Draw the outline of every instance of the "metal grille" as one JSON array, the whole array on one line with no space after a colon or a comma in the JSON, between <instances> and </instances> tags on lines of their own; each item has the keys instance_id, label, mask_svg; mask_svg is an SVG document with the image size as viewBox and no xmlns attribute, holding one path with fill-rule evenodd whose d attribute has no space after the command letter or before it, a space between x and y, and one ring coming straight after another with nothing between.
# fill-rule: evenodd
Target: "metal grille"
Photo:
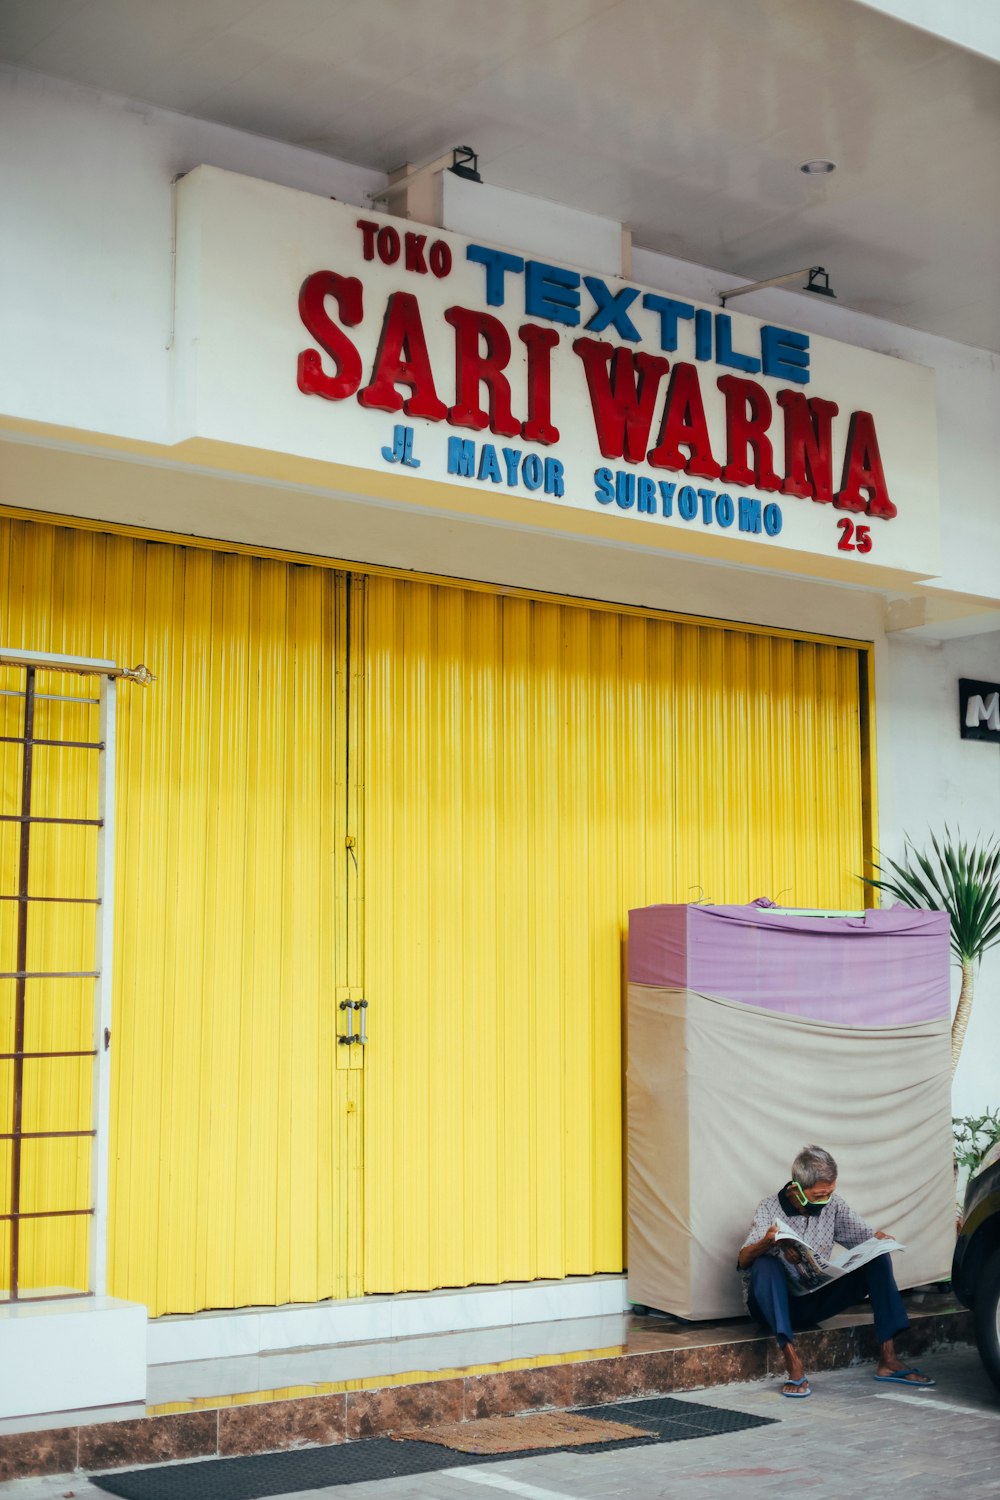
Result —
<instances>
[{"instance_id":1,"label":"metal grille","mask_svg":"<svg viewBox=\"0 0 1000 1500\"><path fill-rule=\"evenodd\" d=\"M104 1292L107 1167L107 1056L110 1045L109 1009L115 678L122 674L112 662L76 660L0 650L2 725L0 760L0 1097L8 1107L0 1135L6 1153L0 1198L0 1225L6 1229L6 1297L11 1301L81 1297ZM88 1220L86 1256L26 1256L25 1237L49 1220ZM93 830L77 858L56 860L44 840L70 836L69 830ZM38 1273L24 1274L26 1261L58 1267L51 1284L38 1285ZM78 1150L61 1159L43 1149L53 1143L77 1143ZM52 881L70 869L76 888L52 890ZM97 695L75 686L96 681L100 684ZM84 920L81 908L91 908L93 921Z\"/></svg>"}]
</instances>

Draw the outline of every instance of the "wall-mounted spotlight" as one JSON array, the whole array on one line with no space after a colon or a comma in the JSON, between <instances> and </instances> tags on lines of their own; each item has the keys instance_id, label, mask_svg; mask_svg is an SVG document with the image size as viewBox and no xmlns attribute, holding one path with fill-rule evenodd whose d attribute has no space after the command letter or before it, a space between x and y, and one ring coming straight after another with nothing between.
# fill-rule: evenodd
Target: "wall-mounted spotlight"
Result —
<instances>
[{"instance_id":1,"label":"wall-mounted spotlight","mask_svg":"<svg viewBox=\"0 0 1000 1500\"><path fill-rule=\"evenodd\" d=\"M467 146L456 146L452 152L452 164L448 169L457 176L465 180L481 184L482 179L478 171L478 154Z\"/></svg>"},{"instance_id":2,"label":"wall-mounted spotlight","mask_svg":"<svg viewBox=\"0 0 1000 1500\"><path fill-rule=\"evenodd\" d=\"M830 287L828 274L823 267L816 266L809 269L807 286L803 290L830 297L835 299L836 295Z\"/></svg>"},{"instance_id":3,"label":"wall-mounted spotlight","mask_svg":"<svg viewBox=\"0 0 1000 1500\"><path fill-rule=\"evenodd\" d=\"M733 298L770 287L782 285L799 279L805 275L808 279L806 285L799 289L833 298L837 296L829 286L829 276L824 267L812 266L719 293L723 308Z\"/></svg>"},{"instance_id":4,"label":"wall-mounted spotlight","mask_svg":"<svg viewBox=\"0 0 1000 1500\"><path fill-rule=\"evenodd\" d=\"M467 146L459 146L446 153L420 166L412 168L377 192L371 194L371 202L377 202L389 200L410 189L418 182L434 174L449 170L465 180L481 183L482 179L478 172L478 154Z\"/></svg>"}]
</instances>

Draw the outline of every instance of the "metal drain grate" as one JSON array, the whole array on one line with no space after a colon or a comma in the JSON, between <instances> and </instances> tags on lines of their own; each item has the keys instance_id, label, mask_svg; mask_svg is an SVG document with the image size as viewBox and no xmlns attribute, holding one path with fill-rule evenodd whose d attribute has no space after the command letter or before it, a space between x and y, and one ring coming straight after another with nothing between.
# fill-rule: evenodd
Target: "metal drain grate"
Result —
<instances>
[{"instance_id":1,"label":"metal drain grate","mask_svg":"<svg viewBox=\"0 0 1000 1500\"><path fill-rule=\"evenodd\" d=\"M499 1462L498 1455L468 1455L427 1443L375 1438L331 1446L228 1459L212 1459L92 1476L92 1484L124 1500L258 1500L297 1492L439 1471L466 1465ZM776 1420L672 1398L654 1398L585 1408L579 1414L649 1429L649 1437L578 1446L568 1449L527 1450L501 1456L504 1460L563 1451L584 1454L659 1443L690 1440L767 1425Z\"/></svg>"}]
</instances>

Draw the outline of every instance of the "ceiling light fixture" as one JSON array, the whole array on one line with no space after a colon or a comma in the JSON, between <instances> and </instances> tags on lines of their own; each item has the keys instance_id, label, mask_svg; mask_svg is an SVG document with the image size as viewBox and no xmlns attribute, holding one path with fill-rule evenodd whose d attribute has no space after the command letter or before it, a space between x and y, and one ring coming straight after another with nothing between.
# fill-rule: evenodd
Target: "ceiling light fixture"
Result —
<instances>
[{"instance_id":1,"label":"ceiling light fixture","mask_svg":"<svg viewBox=\"0 0 1000 1500\"><path fill-rule=\"evenodd\" d=\"M826 175L835 171L837 164L830 159L811 159L802 163L798 169L803 173L809 175Z\"/></svg>"},{"instance_id":2,"label":"ceiling light fixture","mask_svg":"<svg viewBox=\"0 0 1000 1500\"><path fill-rule=\"evenodd\" d=\"M723 308L733 298L770 287L779 286L798 279L804 276L808 277L807 284L799 289L833 298L837 296L829 286L829 275L822 266L812 266L719 293Z\"/></svg>"}]
</instances>

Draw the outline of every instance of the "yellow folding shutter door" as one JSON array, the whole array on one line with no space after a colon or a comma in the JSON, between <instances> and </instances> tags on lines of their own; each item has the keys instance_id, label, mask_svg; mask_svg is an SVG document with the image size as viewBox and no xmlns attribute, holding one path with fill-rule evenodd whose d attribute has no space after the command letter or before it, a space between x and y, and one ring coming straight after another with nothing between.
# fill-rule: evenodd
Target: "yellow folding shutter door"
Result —
<instances>
[{"instance_id":1,"label":"yellow folding shutter door","mask_svg":"<svg viewBox=\"0 0 1000 1500\"><path fill-rule=\"evenodd\" d=\"M0 642L33 650L147 663L158 679L150 688L120 689L109 1281L113 1293L146 1302L152 1314L349 1295L361 1289L349 1237L360 1232L350 1198L358 1192L357 1130L349 1128L360 1076L334 1067L336 988L353 982L347 941L357 894L347 879L346 578L327 570L10 520L0 521ZM72 1221L55 1221L22 1270L24 1285L85 1284L86 1234ZM48 845L45 886L78 889L88 881L86 840L67 836ZM87 1169L65 1152L38 1175L32 1190L56 1197ZM68 1086L52 1074L46 1118L75 1120L79 1079ZM77 773L64 767L40 798L69 800ZM55 998L36 991L29 1003L43 1009ZM11 1002L7 984L0 993L4 1026Z\"/></svg>"},{"instance_id":2,"label":"yellow folding shutter door","mask_svg":"<svg viewBox=\"0 0 1000 1500\"><path fill-rule=\"evenodd\" d=\"M659 901L744 902L763 895L804 906L860 906L866 845L858 648L373 577L368 582L365 973L372 1032L366 1075L365 1276L369 1292L617 1271L622 1267L621 949L629 907Z\"/></svg>"},{"instance_id":3,"label":"yellow folding shutter door","mask_svg":"<svg viewBox=\"0 0 1000 1500\"><path fill-rule=\"evenodd\" d=\"M863 648L280 562L8 519L0 521L0 643L25 649L147 663L158 681L120 689L109 1249L111 1291L145 1302L154 1314L622 1269L622 942L629 907L652 901L777 899L789 905L856 906L869 843ZM88 1222L55 1220L25 1237L24 1285L84 1284ZM26 1192L43 1207L87 1198L87 1150L58 1144L26 1164ZM66 1061L27 1102L41 1129L87 1125L86 1064ZM47 892L86 889L94 836L69 830L40 836L37 877ZM32 994L39 1046L90 1034L90 990L72 982ZM61 955L91 940L93 913L32 920L34 952ZM36 810L78 811L86 773L73 754L38 785ZM367 999L368 1048L338 1048L338 990ZM17 753L2 762L3 811L16 811ZM49 707L47 722L67 733L82 709ZM0 698L3 733L17 733L17 699ZM11 825L0 825L4 879L17 843ZM0 1028L10 1033L13 985L1 983ZM0 1108L10 1117L9 1070L0 1065ZM0 1153L0 1190L7 1192L10 1152ZM0 910L0 938L7 949L12 912Z\"/></svg>"}]
</instances>

